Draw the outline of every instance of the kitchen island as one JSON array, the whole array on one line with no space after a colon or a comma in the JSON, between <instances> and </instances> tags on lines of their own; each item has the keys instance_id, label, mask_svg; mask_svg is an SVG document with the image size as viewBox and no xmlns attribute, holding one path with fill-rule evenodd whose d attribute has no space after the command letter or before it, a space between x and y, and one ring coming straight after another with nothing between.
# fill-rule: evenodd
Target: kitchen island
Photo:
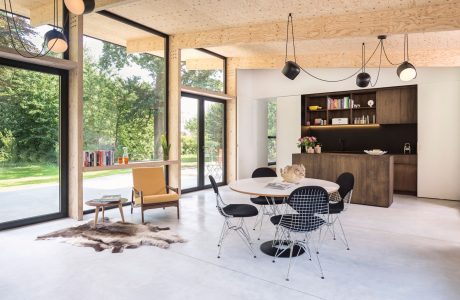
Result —
<instances>
[{"instance_id":1,"label":"kitchen island","mask_svg":"<svg viewBox=\"0 0 460 300\"><path fill-rule=\"evenodd\" d=\"M301 153L292 155L292 163L305 165L306 172L306 177L335 181L340 174L345 172L349 172L353 174L355 178L355 182L352 199L352 203L384 207L389 207L393 201L393 187L394 159L393 155L386 155L376 156L365 154L338 153L309 154Z\"/></svg>"}]
</instances>

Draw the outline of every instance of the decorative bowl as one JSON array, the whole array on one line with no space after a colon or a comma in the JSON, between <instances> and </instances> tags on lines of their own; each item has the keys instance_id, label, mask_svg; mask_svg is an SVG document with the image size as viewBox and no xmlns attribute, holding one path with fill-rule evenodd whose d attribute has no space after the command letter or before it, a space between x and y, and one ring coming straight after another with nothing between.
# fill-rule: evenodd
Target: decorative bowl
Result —
<instances>
[{"instance_id":1,"label":"decorative bowl","mask_svg":"<svg viewBox=\"0 0 460 300\"><path fill-rule=\"evenodd\" d=\"M380 149L373 149L371 150L364 150L364 152L370 155L382 155L387 153L387 151L384 151Z\"/></svg>"},{"instance_id":2,"label":"decorative bowl","mask_svg":"<svg viewBox=\"0 0 460 300\"><path fill-rule=\"evenodd\" d=\"M313 111L321 109L321 107L319 106L309 106L309 108L308 106L309 110Z\"/></svg>"}]
</instances>

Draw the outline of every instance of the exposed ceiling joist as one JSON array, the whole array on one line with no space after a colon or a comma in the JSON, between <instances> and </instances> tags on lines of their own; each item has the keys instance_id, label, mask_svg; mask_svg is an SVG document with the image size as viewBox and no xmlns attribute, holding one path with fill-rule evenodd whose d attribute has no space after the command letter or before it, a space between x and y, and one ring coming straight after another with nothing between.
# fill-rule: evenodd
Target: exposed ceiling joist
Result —
<instances>
[{"instance_id":1,"label":"exposed ceiling joist","mask_svg":"<svg viewBox=\"0 0 460 300\"><path fill-rule=\"evenodd\" d=\"M456 30L460 29L460 1L446 4L436 4L406 8L398 10L389 10L321 17L296 19L294 13L295 36L297 40L320 39L366 36L376 36L380 34L396 34L420 32L430 32ZM273 22L263 24L226 28L215 30L177 34L176 39L180 48L201 48L242 44L281 41L286 38L286 22Z\"/></svg>"},{"instance_id":2,"label":"exposed ceiling joist","mask_svg":"<svg viewBox=\"0 0 460 300\"><path fill-rule=\"evenodd\" d=\"M361 57L360 53L341 52L343 53L334 53L305 55L297 56L297 63L307 69L312 68L361 68ZM460 66L460 49L437 49L429 51L412 51L410 62L417 67L447 67ZM230 63L240 69L282 69L284 65L284 55L266 55L268 56L248 57L228 58ZM369 63L366 67L378 67L379 62L378 57L378 52L376 55ZM390 64L383 57L382 62L382 67L398 67ZM392 53L392 57L403 57L403 52L398 53ZM401 63L401 61L392 60L393 63Z\"/></svg>"},{"instance_id":3,"label":"exposed ceiling joist","mask_svg":"<svg viewBox=\"0 0 460 300\"><path fill-rule=\"evenodd\" d=\"M197 58L195 59L186 59L186 66L187 70L223 70L223 60L218 58Z\"/></svg>"},{"instance_id":4,"label":"exposed ceiling joist","mask_svg":"<svg viewBox=\"0 0 460 300\"><path fill-rule=\"evenodd\" d=\"M30 9L30 19L31 25L35 27L47 24L53 24L54 0L49 0L48 4L36 7ZM98 11L112 8L121 5L129 4L133 2L140 1L138 0L96 0L95 3L95 10L93 11ZM62 7L63 1L58 1L59 11L62 11Z\"/></svg>"}]
</instances>

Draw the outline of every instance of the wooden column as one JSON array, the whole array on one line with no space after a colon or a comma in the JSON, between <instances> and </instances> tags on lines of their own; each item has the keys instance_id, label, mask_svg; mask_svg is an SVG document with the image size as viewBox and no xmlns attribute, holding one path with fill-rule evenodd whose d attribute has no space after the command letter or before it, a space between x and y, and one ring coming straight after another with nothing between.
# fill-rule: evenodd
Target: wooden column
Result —
<instances>
[{"instance_id":1,"label":"wooden column","mask_svg":"<svg viewBox=\"0 0 460 300\"><path fill-rule=\"evenodd\" d=\"M181 90L180 63L181 60L180 55L180 49L175 41L175 37L171 36L169 39L169 84L168 89L169 93L168 106L168 141L171 145L169 156L170 160L178 160L178 164L172 165L169 166L169 185L173 187L177 187L180 189L181 184L180 179L180 172L181 168L180 157L181 149L180 138L181 134L180 125L181 120L180 109Z\"/></svg>"},{"instance_id":2,"label":"wooden column","mask_svg":"<svg viewBox=\"0 0 460 300\"><path fill-rule=\"evenodd\" d=\"M227 169L226 173L227 179L227 184L237 179L237 85L237 66L232 58L228 58L227 61L226 76L227 94L233 98L227 101L227 147Z\"/></svg>"},{"instance_id":3,"label":"wooden column","mask_svg":"<svg viewBox=\"0 0 460 300\"><path fill-rule=\"evenodd\" d=\"M83 115L83 17L70 14L69 43L69 60L77 63L77 67L73 69L69 72L69 140L69 156L68 160L69 166L69 180L68 185L69 205L68 209L69 217L79 220L83 218L83 193L82 162L83 140L83 125L82 121Z\"/></svg>"}]
</instances>

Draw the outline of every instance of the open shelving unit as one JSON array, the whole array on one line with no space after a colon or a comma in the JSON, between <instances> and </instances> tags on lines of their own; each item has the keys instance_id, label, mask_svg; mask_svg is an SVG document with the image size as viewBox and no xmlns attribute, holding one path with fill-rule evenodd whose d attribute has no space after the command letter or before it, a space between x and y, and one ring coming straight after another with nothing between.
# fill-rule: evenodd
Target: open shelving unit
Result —
<instances>
[{"instance_id":1,"label":"open shelving unit","mask_svg":"<svg viewBox=\"0 0 460 300\"><path fill-rule=\"evenodd\" d=\"M362 124L365 125L375 124L372 121L377 119L376 113L377 109L376 92L375 90L357 90L359 91L340 92L319 94L303 95L302 100L302 126L345 126L349 125L358 126L353 122L355 118L360 118L369 116L370 124ZM328 105L328 99L343 99L345 98L351 99L350 100L350 107L344 108L330 108ZM340 125L332 125L332 118L348 118L348 124ZM314 122L318 119L326 120L326 125L321 125ZM319 106L322 108L317 110L310 110L308 106ZM368 101L373 99L374 103L373 106L369 108ZM351 100L353 100L353 104L361 106L354 109L351 104Z\"/></svg>"}]
</instances>

